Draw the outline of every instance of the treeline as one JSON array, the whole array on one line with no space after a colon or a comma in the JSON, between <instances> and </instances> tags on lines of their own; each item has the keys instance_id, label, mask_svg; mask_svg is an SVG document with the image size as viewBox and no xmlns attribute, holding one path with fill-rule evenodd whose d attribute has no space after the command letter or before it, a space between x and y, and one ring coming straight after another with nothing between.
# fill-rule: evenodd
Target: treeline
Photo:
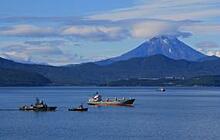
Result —
<instances>
[{"instance_id":1,"label":"treeline","mask_svg":"<svg viewBox=\"0 0 220 140\"><path fill-rule=\"evenodd\" d=\"M132 78L134 79L125 79L114 81L100 85L103 86L220 86L220 75L215 75L213 76L199 76L191 78L185 79L166 78L152 79L138 79Z\"/></svg>"}]
</instances>

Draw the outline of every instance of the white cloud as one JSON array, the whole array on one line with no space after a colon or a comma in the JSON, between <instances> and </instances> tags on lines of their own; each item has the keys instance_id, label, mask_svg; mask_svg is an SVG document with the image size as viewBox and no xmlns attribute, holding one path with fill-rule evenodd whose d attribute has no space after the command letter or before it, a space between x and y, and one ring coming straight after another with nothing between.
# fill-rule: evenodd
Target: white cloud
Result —
<instances>
[{"instance_id":1,"label":"white cloud","mask_svg":"<svg viewBox=\"0 0 220 140\"><path fill-rule=\"evenodd\" d=\"M64 46L68 44L66 40L60 40L62 39L58 40L39 40L25 41L24 44L34 46Z\"/></svg>"},{"instance_id":2,"label":"white cloud","mask_svg":"<svg viewBox=\"0 0 220 140\"><path fill-rule=\"evenodd\" d=\"M166 35L181 36L185 37L187 35L191 35L184 32L179 32L179 27L183 25L181 24L185 24L181 22L161 21L148 21L146 22L138 23L133 26L131 31L132 37L141 38L151 38L155 36L162 35Z\"/></svg>"},{"instance_id":3,"label":"white cloud","mask_svg":"<svg viewBox=\"0 0 220 140\"><path fill-rule=\"evenodd\" d=\"M189 11L182 13L181 12L177 14L173 14L169 15L170 14L159 16L157 17L163 19L178 20L185 20L189 19L198 20L209 18L216 17L220 17L220 10L218 9L207 9L205 10L199 10L191 11L191 12Z\"/></svg>"},{"instance_id":4,"label":"white cloud","mask_svg":"<svg viewBox=\"0 0 220 140\"><path fill-rule=\"evenodd\" d=\"M69 26L63 25L58 28L54 27L45 27L29 25L17 25L1 27L0 30L0 36L25 37L73 37L82 39L86 39L98 41L117 41L125 39L130 37L139 38L150 38L158 35L162 35L166 34L167 35L182 36L189 35L184 32L182 32L178 29L182 26L190 23L194 21L174 21L146 19L137 20L113 22L109 25L109 22L103 22L103 25L73 25ZM48 42L40 42L43 43L50 43Z\"/></svg>"},{"instance_id":5,"label":"white cloud","mask_svg":"<svg viewBox=\"0 0 220 140\"><path fill-rule=\"evenodd\" d=\"M210 56L214 56L212 55L219 56L220 58L220 45L215 42L207 41L201 41L202 42L198 42L196 45L200 51L201 51Z\"/></svg>"},{"instance_id":6,"label":"white cloud","mask_svg":"<svg viewBox=\"0 0 220 140\"><path fill-rule=\"evenodd\" d=\"M1 47L0 51L1 56L6 57L8 59L10 59L18 61L32 61L31 59L42 57L52 56L57 55L62 55L63 53L58 47L54 46L53 47L49 46L42 46L40 45L36 46L26 45L21 43L18 43L4 47Z\"/></svg>"},{"instance_id":7,"label":"white cloud","mask_svg":"<svg viewBox=\"0 0 220 140\"><path fill-rule=\"evenodd\" d=\"M151 0L139 5L137 5L132 7L114 10L107 12L99 14L92 15L87 18L95 19L112 20L114 20L112 21L126 19L147 18L176 20L197 19L214 17L219 16L220 16L220 10L218 6L220 3L218 0L186 0L182 1L176 0Z\"/></svg>"},{"instance_id":8,"label":"white cloud","mask_svg":"<svg viewBox=\"0 0 220 140\"><path fill-rule=\"evenodd\" d=\"M214 55L220 57L220 50L210 50L206 52L207 55L212 56Z\"/></svg>"},{"instance_id":9,"label":"white cloud","mask_svg":"<svg viewBox=\"0 0 220 140\"><path fill-rule=\"evenodd\" d=\"M180 29L180 30L192 32L196 34L210 34L218 32L220 32L220 25L218 24L209 24L205 23L207 24L201 23L196 23L194 24L189 25L185 26L182 26Z\"/></svg>"},{"instance_id":10,"label":"white cloud","mask_svg":"<svg viewBox=\"0 0 220 140\"><path fill-rule=\"evenodd\" d=\"M120 40L125 38L128 37L127 32L128 31L120 27L110 26L105 26L85 25L80 25L82 26L76 25L68 26L64 25L59 27L60 28L54 27L43 27L39 26L29 25L25 24L27 25L16 25L10 26L0 27L0 36L4 36L29 37L45 37L43 36L50 37L66 37L70 36L83 39L88 39L100 41L111 41Z\"/></svg>"},{"instance_id":11,"label":"white cloud","mask_svg":"<svg viewBox=\"0 0 220 140\"><path fill-rule=\"evenodd\" d=\"M89 38L91 39L104 41L109 40L119 40L125 38L126 38L127 34L126 31L119 27L114 27L96 26L92 26L94 25L88 26L88 25L86 26L71 26L66 28L65 27L63 31L62 29L61 35L68 36L74 36L88 39Z\"/></svg>"},{"instance_id":12,"label":"white cloud","mask_svg":"<svg viewBox=\"0 0 220 140\"><path fill-rule=\"evenodd\" d=\"M45 35L47 36L55 32L54 31L51 27L40 27L32 25L24 24L26 25L23 24L19 25L15 25L7 27L0 27L0 35L9 36L45 36Z\"/></svg>"},{"instance_id":13,"label":"white cloud","mask_svg":"<svg viewBox=\"0 0 220 140\"><path fill-rule=\"evenodd\" d=\"M162 10L161 13L159 11L156 15L155 18L165 19L176 20L185 20L189 19L196 20L204 20L208 18L219 17L220 15L220 10L218 6L220 3L218 0L208 0L210 1L204 0L187 0L183 1L169 0L164 0L163 2L164 6L161 8L162 7L157 8Z\"/></svg>"},{"instance_id":14,"label":"white cloud","mask_svg":"<svg viewBox=\"0 0 220 140\"><path fill-rule=\"evenodd\" d=\"M77 53L70 49L66 49L68 44L69 45L74 45L74 42L70 42L69 40L43 40L45 41L39 40L30 40L32 41L18 42L10 42L7 46L6 44L8 43L3 43L6 45L0 46L0 57L16 61L17 62L27 63L44 64L57 65L55 66L70 64L76 64L84 62L93 61L99 59L96 57L85 57Z\"/></svg>"}]
</instances>

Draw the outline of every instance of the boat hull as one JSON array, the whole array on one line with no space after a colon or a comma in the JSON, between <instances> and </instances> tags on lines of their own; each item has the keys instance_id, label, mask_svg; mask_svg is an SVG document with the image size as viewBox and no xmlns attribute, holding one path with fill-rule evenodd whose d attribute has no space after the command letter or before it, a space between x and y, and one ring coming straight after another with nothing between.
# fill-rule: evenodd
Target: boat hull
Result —
<instances>
[{"instance_id":1,"label":"boat hull","mask_svg":"<svg viewBox=\"0 0 220 140\"><path fill-rule=\"evenodd\" d=\"M117 101L101 101L97 102L91 101L88 102L88 105L92 105L107 106L129 106L133 105L133 104L135 100L136 99L127 99L129 100Z\"/></svg>"},{"instance_id":2,"label":"boat hull","mask_svg":"<svg viewBox=\"0 0 220 140\"><path fill-rule=\"evenodd\" d=\"M84 108L80 109L78 108L74 108L72 109L68 109L68 111L77 111L81 112L88 111L88 108Z\"/></svg>"},{"instance_id":3,"label":"boat hull","mask_svg":"<svg viewBox=\"0 0 220 140\"><path fill-rule=\"evenodd\" d=\"M43 111L56 111L57 107L53 107L39 108L24 108L22 107L18 110L25 111L34 111L38 112Z\"/></svg>"}]
</instances>

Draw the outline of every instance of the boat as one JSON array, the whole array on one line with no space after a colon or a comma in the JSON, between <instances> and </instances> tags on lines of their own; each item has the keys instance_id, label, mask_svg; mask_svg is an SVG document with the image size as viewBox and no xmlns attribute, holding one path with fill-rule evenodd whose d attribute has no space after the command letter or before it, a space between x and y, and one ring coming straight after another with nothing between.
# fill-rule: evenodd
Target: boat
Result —
<instances>
[{"instance_id":1,"label":"boat","mask_svg":"<svg viewBox=\"0 0 220 140\"><path fill-rule=\"evenodd\" d=\"M68 109L68 111L80 111L81 112L88 111L88 108L84 108L83 105L78 106L80 107Z\"/></svg>"},{"instance_id":2,"label":"boat","mask_svg":"<svg viewBox=\"0 0 220 140\"><path fill-rule=\"evenodd\" d=\"M96 105L111 106L132 106L135 100L134 98L128 98L130 99L123 98L119 99L121 98L116 98L116 97L112 99L108 98L106 99L102 99L102 96L97 92L95 96L89 99L88 104L89 105Z\"/></svg>"},{"instance_id":3,"label":"boat","mask_svg":"<svg viewBox=\"0 0 220 140\"><path fill-rule=\"evenodd\" d=\"M158 91L163 92L167 91L166 90L166 89L162 87L158 89Z\"/></svg>"},{"instance_id":4,"label":"boat","mask_svg":"<svg viewBox=\"0 0 220 140\"><path fill-rule=\"evenodd\" d=\"M29 105L31 106L25 105L19 108L19 110L24 111L56 111L56 108L58 107L54 106L47 106L47 104L42 101L41 101L37 98L36 97L36 101L34 105Z\"/></svg>"}]
</instances>

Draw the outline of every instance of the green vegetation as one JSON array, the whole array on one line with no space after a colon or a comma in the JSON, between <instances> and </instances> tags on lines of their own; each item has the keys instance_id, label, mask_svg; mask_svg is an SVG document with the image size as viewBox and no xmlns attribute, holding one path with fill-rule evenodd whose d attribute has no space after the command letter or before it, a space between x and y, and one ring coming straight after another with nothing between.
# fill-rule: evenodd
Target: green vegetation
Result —
<instances>
[{"instance_id":1,"label":"green vegetation","mask_svg":"<svg viewBox=\"0 0 220 140\"><path fill-rule=\"evenodd\" d=\"M110 82L106 84L101 85L104 86L220 86L220 75L215 75L217 76L199 76L187 79L181 78L168 78L150 79L133 79L119 80Z\"/></svg>"},{"instance_id":2,"label":"green vegetation","mask_svg":"<svg viewBox=\"0 0 220 140\"><path fill-rule=\"evenodd\" d=\"M40 86L47 85L51 83L50 80L49 80L43 76L39 74L31 72L19 71L21 70L6 69L0 68L0 86Z\"/></svg>"},{"instance_id":3,"label":"green vegetation","mask_svg":"<svg viewBox=\"0 0 220 140\"><path fill-rule=\"evenodd\" d=\"M184 60L176 60L168 58L162 55L156 55L151 57L139 58L135 58L124 61L120 61L112 64L103 66L92 63L78 64L80 65L62 66L58 67L45 65L27 64L23 64L0 58L0 69L2 70L2 74L0 76L0 80L1 86L8 85L49 85L72 85L76 86L99 85L127 85L131 86L154 85L162 86L168 85L187 85L189 86L198 84L199 85L218 85L219 81L215 79L211 78L207 78L198 80L191 77L210 75L220 75L220 60L211 60L199 62L192 62ZM190 81L184 80L185 83L183 84L181 80L160 79L159 81L150 80L139 80L144 77L145 78L177 77L184 77ZM123 79L129 79L133 82L127 84Z\"/></svg>"}]
</instances>

